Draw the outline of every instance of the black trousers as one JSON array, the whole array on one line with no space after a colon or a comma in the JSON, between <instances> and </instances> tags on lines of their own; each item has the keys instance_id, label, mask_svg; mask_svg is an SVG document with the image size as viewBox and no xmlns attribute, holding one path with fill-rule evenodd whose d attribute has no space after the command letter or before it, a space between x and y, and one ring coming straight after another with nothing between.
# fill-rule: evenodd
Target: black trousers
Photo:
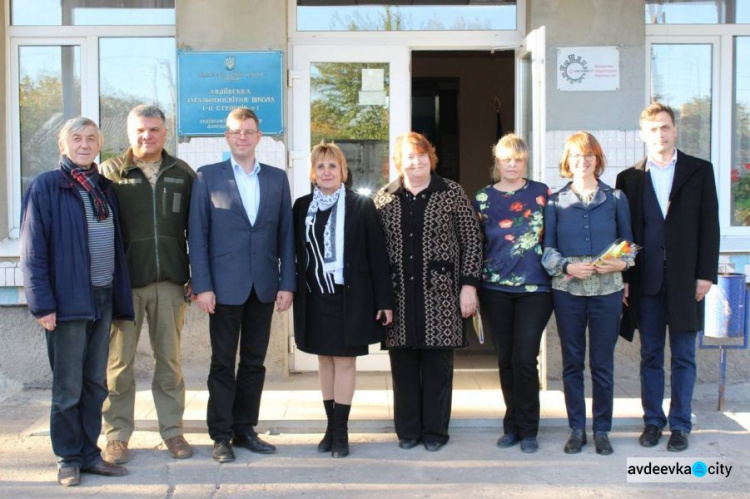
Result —
<instances>
[{"instance_id":1,"label":"black trousers","mask_svg":"<svg viewBox=\"0 0 750 499\"><path fill-rule=\"evenodd\" d=\"M541 338L552 312L552 295L548 292L526 293L512 293L481 288L480 295L483 318L493 340L498 359L500 382L506 409L503 425L505 434L516 434L522 437L536 437L540 418L539 383L537 358L539 353Z\"/></svg>"},{"instance_id":2,"label":"black trousers","mask_svg":"<svg viewBox=\"0 0 750 499\"><path fill-rule=\"evenodd\" d=\"M412 439L445 444L449 440L448 429L451 411L454 351L450 349L424 349L404 348L389 350L394 394L394 420L396 432L399 439Z\"/></svg>"},{"instance_id":3,"label":"black trousers","mask_svg":"<svg viewBox=\"0 0 750 499\"><path fill-rule=\"evenodd\" d=\"M265 374L264 362L268 346L274 303L260 303L254 289L245 303L241 305L216 305L214 314L210 316L209 324L212 352L210 370L207 383L209 394L207 409L207 422L210 436L213 440L230 439L236 434L255 433L253 427L257 425ZM240 353L239 365L235 375L235 366L238 344Z\"/></svg>"}]
</instances>

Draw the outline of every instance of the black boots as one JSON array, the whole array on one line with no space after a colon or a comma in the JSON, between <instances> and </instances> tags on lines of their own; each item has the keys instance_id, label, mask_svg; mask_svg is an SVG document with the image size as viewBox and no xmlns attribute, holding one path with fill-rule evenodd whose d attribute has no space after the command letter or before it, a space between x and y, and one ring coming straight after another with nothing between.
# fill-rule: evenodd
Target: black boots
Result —
<instances>
[{"instance_id":1,"label":"black boots","mask_svg":"<svg viewBox=\"0 0 750 499\"><path fill-rule=\"evenodd\" d=\"M323 438L318 445L318 452L331 452L333 435L332 433L334 417L334 400L323 400L323 402L328 422L326 430Z\"/></svg>"},{"instance_id":2,"label":"black boots","mask_svg":"<svg viewBox=\"0 0 750 499\"><path fill-rule=\"evenodd\" d=\"M348 422L351 406L337 403L334 407L333 429L332 430L333 435L331 448L332 452L332 457L336 458L345 457L349 454L348 437Z\"/></svg>"}]
</instances>

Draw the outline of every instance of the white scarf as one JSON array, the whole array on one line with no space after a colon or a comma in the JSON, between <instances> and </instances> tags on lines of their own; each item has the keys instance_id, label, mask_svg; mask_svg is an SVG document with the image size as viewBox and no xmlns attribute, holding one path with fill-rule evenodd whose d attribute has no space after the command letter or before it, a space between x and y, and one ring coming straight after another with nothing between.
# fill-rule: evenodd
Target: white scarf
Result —
<instances>
[{"instance_id":1,"label":"white scarf","mask_svg":"<svg viewBox=\"0 0 750 499\"><path fill-rule=\"evenodd\" d=\"M307 212L305 220L306 230L306 241L310 243L310 233L313 229L317 212L326 210L335 205L326 223L324 230L324 241L323 260L325 273L332 275L335 283L340 285L344 283L343 271L344 267L344 232L345 210L345 187L343 183L338 190L330 195L326 195L316 186L313 191L313 198Z\"/></svg>"}]
</instances>

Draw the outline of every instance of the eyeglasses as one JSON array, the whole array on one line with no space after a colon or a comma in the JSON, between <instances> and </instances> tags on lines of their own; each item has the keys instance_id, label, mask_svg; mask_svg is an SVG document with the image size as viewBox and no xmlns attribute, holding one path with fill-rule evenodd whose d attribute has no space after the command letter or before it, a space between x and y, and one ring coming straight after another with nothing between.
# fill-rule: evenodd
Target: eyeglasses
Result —
<instances>
[{"instance_id":1,"label":"eyeglasses","mask_svg":"<svg viewBox=\"0 0 750 499\"><path fill-rule=\"evenodd\" d=\"M586 161L590 161L594 160L596 156L593 154L583 154L585 155L577 154L570 154L569 158L574 161L578 161L582 159L585 159Z\"/></svg>"},{"instance_id":2,"label":"eyeglasses","mask_svg":"<svg viewBox=\"0 0 750 499\"><path fill-rule=\"evenodd\" d=\"M234 130L228 129L226 133L234 137L244 137L253 138L260 132L257 130Z\"/></svg>"}]
</instances>

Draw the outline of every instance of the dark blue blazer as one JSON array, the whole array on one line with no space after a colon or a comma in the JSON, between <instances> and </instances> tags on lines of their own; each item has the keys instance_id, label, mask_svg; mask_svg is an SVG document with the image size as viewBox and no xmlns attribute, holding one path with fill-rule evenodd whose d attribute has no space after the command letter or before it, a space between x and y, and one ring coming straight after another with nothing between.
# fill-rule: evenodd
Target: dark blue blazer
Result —
<instances>
[{"instance_id":1,"label":"dark blue blazer","mask_svg":"<svg viewBox=\"0 0 750 499\"><path fill-rule=\"evenodd\" d=\"M188 244L194 294L213 290L218 304L237 305L244 303L254 288L260 301L266 303L274 301L279 290L295 291L295 258L290 189L286 174L283 170L262 163L258 175L261 194L256 222L252 225L245 211L233 173L231 162L227 161L204 166L198 169L191 197Z\"/></svg>"}]
</instances>

